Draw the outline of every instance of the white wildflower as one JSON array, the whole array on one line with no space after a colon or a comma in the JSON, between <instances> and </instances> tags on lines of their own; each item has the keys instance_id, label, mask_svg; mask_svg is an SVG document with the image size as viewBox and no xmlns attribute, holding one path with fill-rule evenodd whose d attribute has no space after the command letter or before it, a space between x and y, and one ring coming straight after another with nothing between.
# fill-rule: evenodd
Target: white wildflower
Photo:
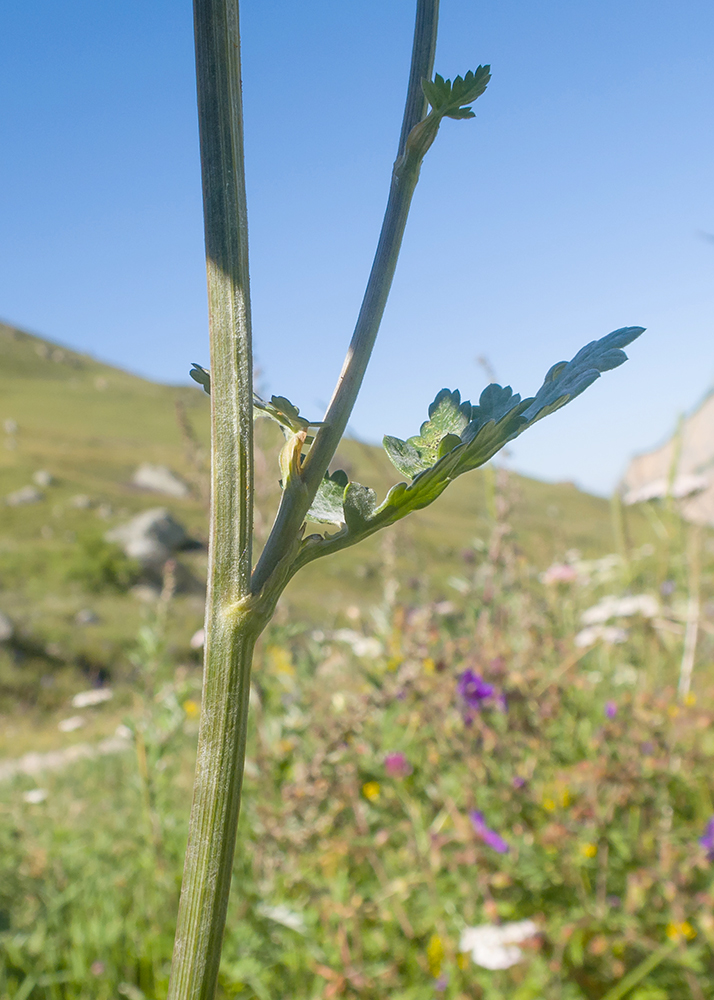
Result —
<instances>
[{"instance_id":1,"label":"white wildflower","mask_svg":"<svg viewBox=\"0 0 714 1000\"><path fill-rule=\"evenodd\" d=\"M22 794L23 801L29 804L39 804L47 799L48 793L46 789L36 788Z\"/></svg>"},{"instance_id":2,"label":"white wildflower","mask_svg":"<svg viewBox=\"0 0 714 1000\"><path fill-rule=\"evenodd\" d=\"M59 731L68 733L75 731L80 728L85 724L85 719L81 716L74 716L61 720L58 724Z\"/></svg>"},{"instance_id":3,"label":"white wildflower","mask_svg":"<svg viewBox=\"0 0 714 1000\"><path fill-rule=\"evenodd\" d=\"M190 640L190 645L191 649L198 650L203 648L205 640L205 633L203 628L199 628L192 636Z\"/></svg>"},{"instance_id":4,"label":"white wildflower","mask_svg":"<svg viewBox=\"0 0 714 1000\"><path fill-rule=\"evenodd\" d=\"M599 603L586 610L581 616L581 622L585 625L591 625L605 622L616 617L629 617L638 614L648 618L654 618L659 613L659 604L653 596L646 594L641 594L618 598L613 595L609 595L601 599Z\"/></svg>"},{"instance_id":5,"label":"white wildflower","mask_svg":"<svg viewBox=\"0 0 714 1000\"><path fill-rule=\"evenodd\" d=\"M109 700L113 697L113 691L108 688L99 688L78 693L72 699L71 703L74 708L83 708L97 705Z\"/></svg>"},{"instance_id":6,"label":"white wildflower","mask_svg":"<svg viewBox=\"0 0 714 1000\"><path fill-rule=\"evenodd\" d=\"M613 676L613 683L617 686L626 685L630 686L635 685L638 679L638 670L631 664L624 664L615 669Z\"/></svg>"},{"instance_id":7,"label":"white wildflower","mask_svg":"<svg viewBox=\"0 0 714 1000\"><path fill-rule=\"evenodd\" d=\"M615 644L624 643L628 637L628 632L624 629L615 626L593 625L578 632L573 640L577 648L585 648L594 644L599 641Z\"/></svg>"},{"instance_id":8,"label":"white wildflower","mask_svg":"<svg viewBox=\"0 0 714 1000\"><path fill-rule=\"evenodd\" d=\"M462 933L459 946L460 952L470 952L474 963L484 968L492 970L505 969L517 964L523 957L523 952L517 945L538 934L538 927L531 919L499 925L487 924L466 928Z\"/></svg>"},{"instance_id":9,"label":"white wildflower","mask_svg":"<svg viewBox=\"0 0 714 1000\"><path fill-rule=\"evenodd\" d=\"M257 910L260 915L299 933L305 934L307 929L302 915L296 912L291 910L283 904L279 904L275 906L269 906L265 904L259 904Z\"/></svg>"},{"instance_id":10,"label":"white wildflower","mask_svg":"<svg viewBox=\"0 0 714 1000\"><path fill-rule=\"evenodd\" d=\"M348 644L352 649L356 656L361 656L370 659L375 659L383 653L383 647L381 642L375 637L369 637L350 629L341 629L336 631L332 634L332 638L338 641Z\"/></svg>"}]
</instances>

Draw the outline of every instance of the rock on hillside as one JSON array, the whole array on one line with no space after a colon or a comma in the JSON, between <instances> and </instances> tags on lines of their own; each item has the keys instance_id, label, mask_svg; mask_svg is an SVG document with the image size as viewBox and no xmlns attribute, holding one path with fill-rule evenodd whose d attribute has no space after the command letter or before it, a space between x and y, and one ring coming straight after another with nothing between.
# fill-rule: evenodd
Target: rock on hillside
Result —
<instances>
[{"instance_id":1,"label":"rock on hillside","mask_svg":"<svg viewBox=\"0 0 714 1000\"><path fill-rule=\"evenodd\" d=\"M714 526L714 393L711 393L704 401L683 423L680 430L662 447L635 457L629 465L622 484L624 503L631 504L664 497L670 494L681 501L680 509L683 517L694 523Z\"/></svg>"},{"instance_id":2,"label":"rock on hillside","mask_svg":"<svg viewBox=\"0 0 714 1000\"><path fill-rule=\"evenodd\" d=\"M119 544L127 556L136 560L146 567L161 567L173 553L187 545L189 538L183 526L173 518L166 508L153 508L138 515L125 524L111 530L105 536L107 540Z\"/></svg>"},{"instance_id":3,"label":"rock on hillside","mask_svg":"<svg viewBox=\"0 0 714 1000\"><path fill-rule=\"evenodd\" d=\"M132 478L133 485L145 490L158 493L177 498L183 498L189 495L188 486L172 472L167 466L148 463L142 463L136 470Z\"/></svg>"}]
</instances>

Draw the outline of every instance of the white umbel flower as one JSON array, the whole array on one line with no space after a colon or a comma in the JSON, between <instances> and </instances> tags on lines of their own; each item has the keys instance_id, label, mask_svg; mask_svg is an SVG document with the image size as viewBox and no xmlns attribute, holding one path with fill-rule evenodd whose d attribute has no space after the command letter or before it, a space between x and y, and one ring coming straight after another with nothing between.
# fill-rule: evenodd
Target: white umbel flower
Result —
<instances>
[{"instance_id":1,"label":"white umbel flower","mask_svg":"<svg viewBox=\"0 0 714 1000\"><path fill-rule=\"evenodd\" d=\"M505 923L500 925L486 924L466 928L461 935L459 950L463 952L469 952L475 964L490 970L508 969L523 959L523 952L517 945L538 934L538 926L531 919L517 922Z\"/></svg>"}]
</instances>

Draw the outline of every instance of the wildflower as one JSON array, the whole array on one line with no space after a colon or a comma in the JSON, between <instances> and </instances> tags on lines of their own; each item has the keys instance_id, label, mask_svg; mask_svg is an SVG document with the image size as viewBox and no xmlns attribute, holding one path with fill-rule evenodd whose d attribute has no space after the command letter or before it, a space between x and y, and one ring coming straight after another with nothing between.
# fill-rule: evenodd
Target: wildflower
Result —
<instances>
[{"instance_id":1,"label":"wildflower","mask_svg":"<svg viewBox=\"0 0 714 1000\"><path fill-rule=\"evenodd\" d=\"M351 629L340 629L331 634L333 639L345 643L352 648L353 653L358 657L363 657L367 659L374 659L382 655L384 651L382 643L375 637L366 636Z\"/></svg>"},{"instance_id":2,"label":"wildflower","mask_svg":"<svg viewBox=\"0 0 714 1000\"><path fill-rule=\"evenodd\" d=\"M597 854L598 849L596 844L589 842L584 844L580 846L580 851L583 856L589 859L594 858Z\"/></svg>"},{"instance_id":3,"label":"wildflower","mask_svg":"<svg viewBox=\"0 0 714 1000\"><path fill-rule=\"evenodd\" d=\"M107 688L98 688L78 693L72 699L71 703L74 708L82 708L94 706L109 700L113 697L113 693L111 689Z\"/></svg>"},{"instance_id":4,"label":"wildflower","mask_svg":"<svg viewBox=\"0 0 714 1000\"><path fill-rule=\"evenodd\" d=\"M714 816L712 816L708 822L703 836L699 840L700 845L705 848L708 861L714 861Z\"/></svg>"},{"instance_id":5,"label":"wildflower","mask_svg":"<svg viewBox=\"0 0 714 1000\"><path fill-rule=\"evenodd\" d=\"M517 775L512 778L512 784L515 789L519 789L523 787L526 783L526 779Z\"/></svg>"},{"instance_id":6,"label":"wildflower","mask_svg":"<svg viewBox=\"0 0 714 1000\"><path fill-rule=\"evenodd\" d=\"M541 582L547 585L562 583L571 583L576 581L578 576L577 571L574 566L562 563L555 563L542 573L540 577Z\"/></svg>"},{"instance_id":7,"label":"wildflower","mask_svg":"<svg viewBox=\"0 0 714 1000\"><path fill-rule=\"evenodd\" d=\"M549 797L545 797L542 804L544 809L549 812L553 812L556 808L556 803L554 799Z\"/></svg>"},{"instance_id":8,"label":"wildflower","mask_svg":"<svg viewBox=\"0 0 714 1000\"><path fill-rule=\"evenodd\" d=\"M436 669L436 665L434 659L430 657L424 659L422 665L423 669L426 674L434 674Z\"/></svg>"},{"instance_id":9,"label":"wildflower","mask_svg":"<svg viewBox=\"0 0 714 1000\"><path fill-rule=\"evenodd\" d=\"M685 921L680 923L670 922L667 926L666 933L670 940L676 941L683 937L684 938L690 940L696 936L696 932L689 922Z\"/></svg>"},{"instance_id":10,"label":"wildflower","mask_svg":"<svg viewBox=\"0 0 714 1000\"><path fill-rule=\"evenodd\" d=\"M696 696L693 692L689 692L685 695L684 699L684 704L690 707L694 706L696 703Z\"/></svg>"},{"instance_id":11,"label":"wildflower","mask_svg":"<svg viewBox=\"0 0 714 1000\"><path fill-rule=\"evenodd\" d=\"M443 943L438 934L433 934L428 943L426 951L427 959L431 974L436 978L440 976L442 964L444 956L444 948Z\"/></svg>"},{"instance_id":12,"label":"wildflower","mask_svg":"<svg viewBox=\"0 0 714 1000\"><path fill-rule=\"evenodd\" d=\"M438 977L434 985L435 991L440 993L445 991L447 987L449 982L449 978L447 974L443 974Z\"/></svg>"},{"instance_id":13,"label":"wildflower","mask_svg":"<svg viewBox=\"0 0 714 1000\"><path fill-rule=\"evenodd\" d=\"M461 935L459 949L462 953L469 952L474 962L483 968L493 970L509 968L523 959L523 952L517 945L539 933L536 925L531 919L499 925L487 924L466 928Z\"/></svg>"},{"instance_id":14,"label":"wildflower","mask_svg":"<svg viewBox=\"0 0 714 1000\"><path fill-rule=\"evenodd\" d=\"M577 648L584 648L593 644L600 640L607 643L614 644L619 644L625 642L628 637L628 633L625 629L615 626L594 625L585 628L576 634L574 641Z\"/></svg>"},{"instance_id":15,"label":"wildflower","mask_svg":"<svg viewBox=\"0 0 714 1000\"><path fill-rule=\"evenodd\" d=\"M614 701L610 700L606 702L604 711L607 718L611 720L615 718L618 710L617 705Z\"/></svg>"},{"instance_id":16,"label":"wildflower","mask_svg":"<svg viewBox=\"0 0 714 1000\"><path fill-rule=\"evenodd\" d=\"M48 793L46 789L36 788L23 793L22 797L24 802L31 804L39 804L46 800Z\"/></svg>"},{"instance_id":17,"label":"wildflower","mask_svg":"<svg viewBox=\"0 0 714 1000\"><path fill-rule=\"evenodd\" d=\"M509 846L501 836L486 826L484 817L481 812L473 810L469 814L473 826L475 831L485 844L499 853L504 854L509 852Z\"/></svg>"},{"instance_id":18,"label":"wildflower","mask_svg":"<svg viewBox=\"0 0 714 1000\"><path fill-rule=\"evenodd\" d=\"M85 723L85 718L81 716L74 716L67 718L60 721L57 728L62 732L72 732L82 727Z\"/></svg>"},{"instance_id":19,"label":"wildflower","mask_svg":"<svg viewBox=\"0 0 714 1000\"><path fill-rule=\"evenodd\" d=\"M404 754L399 752L393 752L386 755L384 759L384 764L387 774L393 777L402 778L407 776L412 772L412 768Z\"/></svg>"},{"instance_id":20,"label":"wildflower","mask_svg":"<svg viewBox=\"0 0 714 1000\"><path fill-rule=\"evenodd\" d=\"M362 791L363 796L369 801L374 802L378 800L380 796L380 784L374 780L363 784Z\"/></svg>"},{"instance_id":21,"label":"wildflower","mask_svg":"<svg viewBox=\"0 0 714 1000\"><path fill-rule=\"evenodd\" d=\"M619 599L612 595L605 597L597 604L583 612L581 616L582 625L602 624L615 617L629 617L639 614L647 618L654 618L659 613L659 605L656 599L650 595L642 594L627 596Z\"/></svg>"},{"instance_id":22,"label":"wildflower","mask_svg":"<svg viewBox=\"0 0 714 1000\"><path fill-rule=\"evenodd\" d=\"M474 673L471 669L467 669L459 675L458 679L457 690L459 695L470 709L478 711L481 708L482 702L493 696L494 691L493 686L487 683L478 675Z\"/></svg>"},{"instance_id":23,"label":"wildflower","mask_svg":"<svg viewBox=\"0 0 714 1000\"><path fill-rule=\"evenodd\" d=\"M200 713L200 706L194 699L188 699L183 702L183 709L188 718L196 718Z\"/></svg>"},{"instance_id":24,"label":"wildflower","mask_svg":"<svg viewBox=\"0 0 714 1000\"><path fill-rule=\"evenodd\" d=\"M90 967L90 971L92 975L97 976L102 975L105 971L105 964L100 961L94 961Z\"/></svg>"}]
</instances>

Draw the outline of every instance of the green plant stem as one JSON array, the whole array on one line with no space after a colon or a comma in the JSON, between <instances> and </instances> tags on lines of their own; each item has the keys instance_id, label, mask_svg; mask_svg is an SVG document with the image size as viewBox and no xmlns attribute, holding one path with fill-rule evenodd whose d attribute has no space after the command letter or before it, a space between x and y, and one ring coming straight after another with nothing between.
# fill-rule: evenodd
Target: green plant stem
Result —
<instances>
[{"instance_id":1,"label":"green plant stem","mask_svg":"<svg viewBox=\"0 0 714 1000\"><path fill-rule=\"evenodd\" d=\"M397 156L394 167L388 201L378 245L351 343L331 401L299 476L287 483L273 528L254 572L252 587L254 594L260 592L296 538L323 477L342 437L358 394L374 345L393 280L413 194L419 177L422 156L407 155L407 140L412 130L424 117L427 105L421 86L422 80L432 76L438 23L439 0L418 0L409 84Z\"/></svg>"},{"instance_id":2,"label":"green plant stem","mask_svg":"<svg viewBox=\"0 0 714 1000\"><path fill-rule=\"evenodd\" d=\"M253 647L265 618L250 605L253 469L252 362L248 263L247 212L245 195L238 0L194 0L198 101L204 205L212 374L211 412L212 424L211 510L202 707L192 810L168 997L172 1000L210 1000L215 992L232 870L244 760Z\"/></svg>"},{"instance_id":3,"label":"green plant stem","mask_svg":"<svg viewBox=\"0 0 714 1000\"><path fill-rule=\"evenodd\" d=\"M668 942L650 955L626 975L610 990L604 996L601 1000L621 1000L632 989L652 972L657 966L674 952L677 946L676 942Z\"/></svg>"}]
</instances>

